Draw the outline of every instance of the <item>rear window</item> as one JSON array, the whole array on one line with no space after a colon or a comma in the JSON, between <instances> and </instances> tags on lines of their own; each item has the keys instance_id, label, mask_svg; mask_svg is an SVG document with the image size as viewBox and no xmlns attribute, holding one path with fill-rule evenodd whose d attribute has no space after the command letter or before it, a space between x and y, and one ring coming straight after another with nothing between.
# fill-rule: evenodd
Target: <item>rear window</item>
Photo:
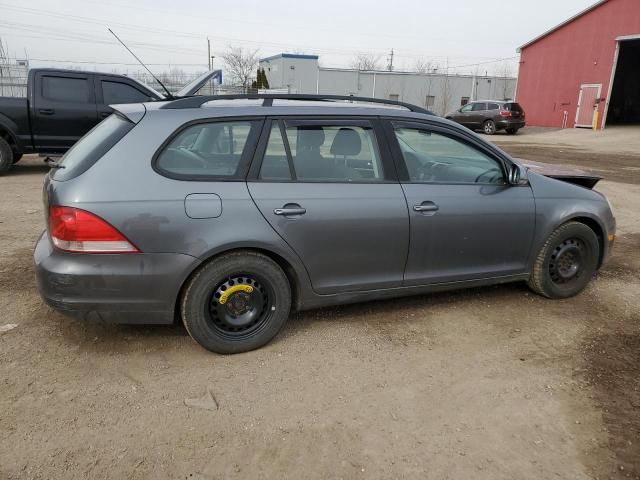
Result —
<instances>
[{"instance_id":1,"label":"rear window","mask_svg":"<svg viewBox=\"0 0 640 480\"><path fill-rule=\"evenodd\" d=\"M63 181L76 177L87 170L94 164L104 155L135 126L133 123L117 114L113 114L97 125L78 141L61 159L59 164L64 167L55 170L52 177L55 180Z\"/></svg>"},{"instance_id":2,"label":"rear window","mask_svg":"<svg viewBox=\"0 0 640 480\"><path fill-rule=\"evenodd\" d=\"M258 122L254 121L215 121L217 122L195 124L181 130L160 152L155 159L154 168L160 173L171 178L186 180L205 180L209 179L232 180L243 178L251 148L246 148L254 143Z\"/></svg>"},{"instance_id":3,"label":"rear window","mask_svg":"<svg viewBox=\"0 0 640 480\"><path fill-rule=\"evenodd\" d=\"M523 111L521 107L518 103L507 103L504 105L504 109L508 111L518 112L522 112Z\"/></svg>"}]
</instances>

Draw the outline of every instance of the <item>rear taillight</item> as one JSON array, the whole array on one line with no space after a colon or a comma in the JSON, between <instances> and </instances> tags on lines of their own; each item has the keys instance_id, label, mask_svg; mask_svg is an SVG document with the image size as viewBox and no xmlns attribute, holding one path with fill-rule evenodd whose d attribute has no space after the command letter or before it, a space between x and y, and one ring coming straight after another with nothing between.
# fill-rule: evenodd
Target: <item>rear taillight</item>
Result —
<instances>
[{"instance_id":1,"label":"rear taillight","mask_svg":"<svg viewBox=\"0 0 640 480\"><path fill-rule=\"evenodd\" d=\"M123 235L115 228L101 218L87 211L70 207L54 206L49 208L49 234L55 247L64 251L80 253L139 253L138 249Z\"/></svg>"},{"instance_id":2,"label":"rear taillight","mask_svg":"<svg viewBox=\"0 0 640 480\"><path fill-rule=\"evenodd\" d=\"M512 112L511 111L507 111L503 110L499 112L502 117L510 117L512 116Z\"/></svg>"}]
</instances>

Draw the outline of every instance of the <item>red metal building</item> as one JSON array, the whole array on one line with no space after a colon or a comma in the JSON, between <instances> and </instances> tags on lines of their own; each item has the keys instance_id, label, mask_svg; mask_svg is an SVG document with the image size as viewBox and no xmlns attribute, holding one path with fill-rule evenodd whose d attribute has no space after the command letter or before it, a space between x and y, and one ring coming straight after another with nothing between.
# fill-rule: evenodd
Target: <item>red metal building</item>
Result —
<instances>
[{"instance_id":1,"label":"red metal building","mask_svg":"<svg viewBox=\"0 0 640 480\"><path fill-rule=\"evenodd\" d=\"M604 128L606 124L640 123L640 0L602 0L519 48L520 60L516 99L525 108L528 125L556 127L591 127Z\"/></svg>"}]
</instances>

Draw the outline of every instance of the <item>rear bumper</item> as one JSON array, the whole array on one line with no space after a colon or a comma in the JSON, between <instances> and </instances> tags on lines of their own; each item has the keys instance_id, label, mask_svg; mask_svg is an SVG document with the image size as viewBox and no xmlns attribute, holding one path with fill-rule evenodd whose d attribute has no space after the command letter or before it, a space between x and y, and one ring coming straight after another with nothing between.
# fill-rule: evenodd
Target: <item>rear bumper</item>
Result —
<instances>
[{"instance_id":1,"label":"rear bumper","mask_svg":"<svg viewBox=\"0 0 640 480\"><path fill-rule=\"evenodd\" d=\"M45 232L38 241L34 253L34 258L38 290L45 302L62 313L85 320L100 320L116 323L145 324L169 324L174 322L175 307L181 286L188 275L198 264L200 260L187 255L171 253L109 254L76 254L63 252L53 248Z\"/></svg>"},{"instance_id":2,"label":"rear bumper","mask_svg":"<svg viewBox=\"0 0 640 480\"><path fill-rule=\"evenodd\" d=\"M523 128L526 124L527 123L523 120L513 120L506 119L502 120L497 120L496 124L499 128L503 128L505 129L510 128L514 128L518 129Z\"/></svg>"}]
</instances>

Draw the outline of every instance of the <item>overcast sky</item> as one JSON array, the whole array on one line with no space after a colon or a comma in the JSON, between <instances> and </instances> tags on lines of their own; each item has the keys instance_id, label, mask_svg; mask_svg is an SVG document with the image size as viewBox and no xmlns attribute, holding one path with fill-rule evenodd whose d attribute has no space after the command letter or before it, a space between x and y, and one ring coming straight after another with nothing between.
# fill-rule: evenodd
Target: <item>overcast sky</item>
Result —
<instances>
[{"instance_id":1,"label":"overcast sky","mask_svg":"<svg viewBox=\"0 0 640 480\"><path fill-rule=\"evenodd\" d=\"M397 0L390 1L338 0L313 1L247 0L114 0L0 0L0 36L12 57L24 58L26 53L34 66L82 66L110 71L137 71L134 61L106 30L107 24L145 61L161 72L173 64L188 71L203 70L207 64L207 36L211 40L212 54L218 56L230 45L260 50L261 57L283 52L319 54L323 66L348 66L357 53L378 55L381 65L386 65L391 48L395 51L394 65L397 70L411 68L419 58L456 67L460 72L474 70L469 64L481 64L478 71L494 71L508 57L516 69L515 48L592 4L594 0ZM220 59L214 59L214 66L221 67Z\"/></svg>"}]
</instances>

